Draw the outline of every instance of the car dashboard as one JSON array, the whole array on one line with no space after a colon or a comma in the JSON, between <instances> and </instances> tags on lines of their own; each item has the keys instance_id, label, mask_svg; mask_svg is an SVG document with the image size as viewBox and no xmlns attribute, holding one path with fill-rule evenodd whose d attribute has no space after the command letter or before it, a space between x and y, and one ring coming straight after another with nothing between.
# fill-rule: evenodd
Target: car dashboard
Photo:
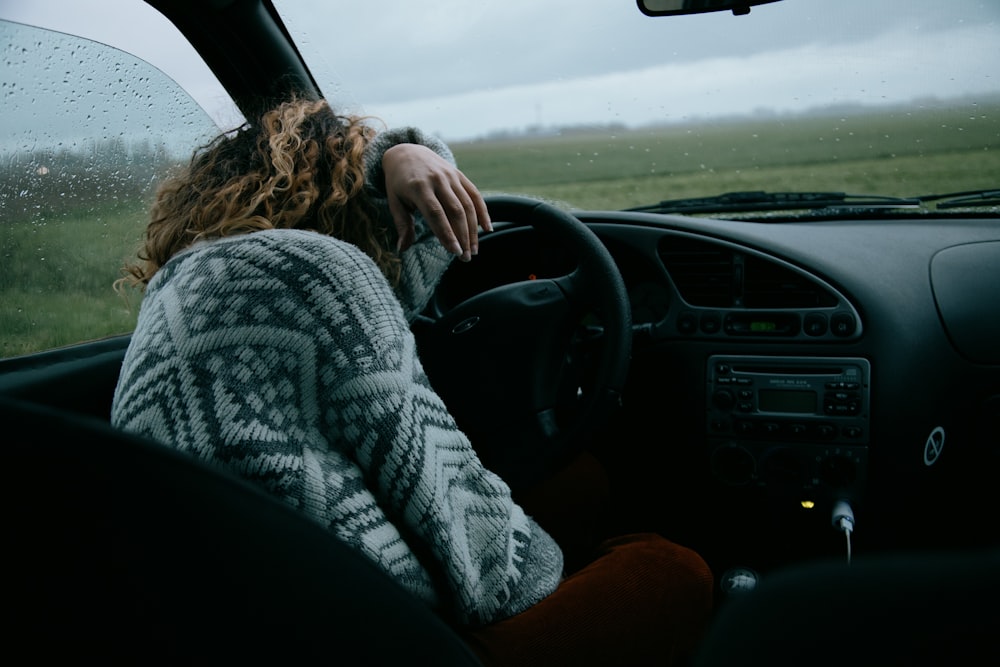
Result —
<instances>
[{"instance_id":1,"label":"car dashboard","mask_svg":"<svg viewBox=\"0 0 1000 667\"><path fill-rule=\"evenodd\" d=\"M597 442L625 499L622 515L639 527L650 524L705 553L717 571L733 566L765 570L802 559L843 557L843 538L831 521L836 503L849 502L856 521L854 552L986 544L995 539L985 505L1000 452L1000 294L994 277L1000 262L1000 233L994 220L973 218L781 222L749 222L631 212L576 212L609 250L625 281L632 310L633 347L628 379L621 406ZM540 241L532 229L496 223L497 232L481 236L479 257L469 263L456 263L444 277L430 308L441 312L479 292L509 282L558 276L572 270L573 261L559 245Z\"/></svg>"}]
</instances>

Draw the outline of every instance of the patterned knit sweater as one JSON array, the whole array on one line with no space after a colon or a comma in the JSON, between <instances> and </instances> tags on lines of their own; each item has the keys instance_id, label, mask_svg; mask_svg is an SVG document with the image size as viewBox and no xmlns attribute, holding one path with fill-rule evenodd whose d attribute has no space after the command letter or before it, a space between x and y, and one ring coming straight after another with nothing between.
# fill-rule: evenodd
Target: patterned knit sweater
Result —
<instances>
[{"instance_id":1,"label":"patterned knit sweater","mask_svg":"<svg viewBox=\"0 0 1000 667\"><path fill-rule=\"evenodd\" d=\"M418 220L418 241L403 254L403 282L395 292L371 259L353 245L313 232L277 229L202 243L174 256L150 281L115 393L111 420L116 426L145 435L238 473L306 514L361 551L410 591L458 622L469 625L485 624L516 614L549 595L559 583L563 556L551 538L512 501L508 486L483 466L430 384L420 364L408 323L422 308L452 258ZM452 160L446 146L410 130L380 134L369 150L367 169L370 182L380 183L380 155L397 142L421 142Z\"/></svg>"}]
</instances>

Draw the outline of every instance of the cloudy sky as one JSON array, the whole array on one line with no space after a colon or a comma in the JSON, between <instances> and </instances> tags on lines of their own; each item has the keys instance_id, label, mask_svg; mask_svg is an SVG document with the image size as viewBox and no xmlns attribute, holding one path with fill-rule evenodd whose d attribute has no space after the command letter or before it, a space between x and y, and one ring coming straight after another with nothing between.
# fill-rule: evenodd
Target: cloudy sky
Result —
<instances>
[{"instance_id":1,"label":"cloudy sky","mask_svg":"<svg viewBox=\"0 0 1000 667\"><path fill-rule=\"evenodd\" d=\"M324 0L279 0L278 4L299 9L288 18L293 34L303 35L305 51L315 54L321 80L339 82L333 93L396 124L414 124L456 139L492 129L530 125L619 121L631 125L757 110L784 112L837 103L872 104L1000 90L1000 0L788 0L754 9L748 17L722 13L683 17L648 18L640 13L632 0L509 0L493 3L438 0L432 3L392 2L390 11L379 12L376 37L349 27L369 23L374 3L329 3Z\"/></svg>"},{"instance_id":2,"label":"cloudy sky","mask_svg":"<svg viewBox=\"0 0 1000 667\"><path fill-rule=\"evenodd\" d=\"M935 96L978 95L1000 91L1000 0L788 0L756 8L746 17L723 13L688 17L646 18L631 0L507 0L499 2L384 0L275 0L279 8L289 10L286 20L329 98L342 107L379 116L390 125L414 124L453 140L535 125L549 126L614 122L632 125L759 111L779 114L832 104L878 104ZM234 117L222 93L197 60L171 40L172 29L159 15L132 1L0 0L0 17L73 32L114 44L155 64L184 86L225 125ZM120 19L110 24L93 5L112 9Z\"/></svg>"}]
</instances>

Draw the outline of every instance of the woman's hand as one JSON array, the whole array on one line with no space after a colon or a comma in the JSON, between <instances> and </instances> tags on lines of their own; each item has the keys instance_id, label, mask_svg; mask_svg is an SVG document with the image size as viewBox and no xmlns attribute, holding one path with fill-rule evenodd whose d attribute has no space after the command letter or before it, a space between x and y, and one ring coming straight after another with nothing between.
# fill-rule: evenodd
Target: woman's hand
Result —
<instances>
[{"instance_id":1,"label":"woman's hand","mask_svg":"<svg viewBox=\"0 0 1000 667\"><path fill-rule=\"evenodd\" d=\"M493 231L486 204L475 185L456 167L429 148L418 144L399 144L384 151L382 164L389 207L399 238L397 250L401 252L413 244L415 236L413 212L418 210L443 246L465 262L478 252L478 229Z\"/></svg>"}]
</instances>

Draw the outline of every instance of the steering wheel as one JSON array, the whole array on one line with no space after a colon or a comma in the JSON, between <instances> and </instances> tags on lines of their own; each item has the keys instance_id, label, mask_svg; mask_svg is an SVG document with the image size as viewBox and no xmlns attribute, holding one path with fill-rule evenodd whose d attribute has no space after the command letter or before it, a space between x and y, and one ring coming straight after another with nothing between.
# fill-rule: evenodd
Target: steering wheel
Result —
<instances>
[{"instance_id":1,"label":"steering wheel","mask_svg":"<svg viewBox=\"0 0 1000 667\"><path fill-rule=\"evenodd\" d=\"M585 446L587 439L619 403L631 354L631 312L624 281L607 248L589 228L571 214L539 200L505 195L486 197L492 221L513 223L481 239L479 255L470 264L454 263L442 281L459 280L491 251L501 235L522 232L529 225L542 245L541 256L566 251L573 260L574 269L556 277L520 280L481 291L440 313L429 309L414 328L419 354L432 385L473 444L484 464L503 478L515 491L541 479Z\"/></svg>"}]
</instances>

